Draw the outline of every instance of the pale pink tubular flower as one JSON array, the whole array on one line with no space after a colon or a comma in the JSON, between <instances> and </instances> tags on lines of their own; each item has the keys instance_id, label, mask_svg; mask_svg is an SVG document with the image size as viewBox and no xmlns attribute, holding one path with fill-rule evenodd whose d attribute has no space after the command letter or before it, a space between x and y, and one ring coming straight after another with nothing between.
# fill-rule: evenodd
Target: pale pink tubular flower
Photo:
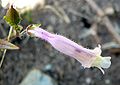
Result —
<instances>
[{"instance_id":1,"label":"pale pink tubular flower","mask_svg":"<svg viewBox=\"0 0 120 85\"><path fill-rule=\"evenodd\" d=\"M29 28L32 27L32 29L28 29L28 34L31 34L46 41L52 45L55 49L69 56L74 58L80 62L84 68L96 67L100 69L104 75L104 70L101 68L109 68L111 64L111 60L110 62L111 57L102 57L101 54L101 46L99 45L94 49L89 49L85 48L80 45L78 45L78 44L63 36L50 33L44 30L39 27L37 27L33 28L33 24L32 26L27 27Z\"/></svg>"}]
</instances>

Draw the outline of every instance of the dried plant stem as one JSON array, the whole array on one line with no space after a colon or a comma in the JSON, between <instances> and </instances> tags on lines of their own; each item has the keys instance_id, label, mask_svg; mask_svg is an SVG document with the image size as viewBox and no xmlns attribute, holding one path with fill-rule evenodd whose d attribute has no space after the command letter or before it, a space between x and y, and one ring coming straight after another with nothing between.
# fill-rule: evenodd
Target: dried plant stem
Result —
<instances>
[{"instance_id":1,"label":"dried plant stem","mask_svg":"<svg viewBox=\"0 0 120 85\"><path fill-rule=\"evenodd\" d=\"M118 44L120 44L120 36L114 29L114 27L108 17L104 15L106 14L104 12L93 0L85 0L97 13L97 15L101 18L102 18L103 21L108 30L111 34Z\"/></svg>"},{"instance_id":2,"label":"dried plant stem","mask_svg":"<svg viewBox=\"0 0 120 85\"><path fill-rule=\"evenodd\" d=\"M93 30L92 34L94 38L95 39L97 44L99 44L101 42L99 36L97 34L97 23L94 23L91 27L92 32Z\"/></svg>"},{"instance_id":3,"label":"dried plant stem","mask_svg":"<svg viewBox=\"0 0 120 85\"><path fill-rule=\"evenodd\" d=\"M0 69L2 66L3 62L5 58L5 55L7 50L6 48L3 52L2 58L0 64Z\"/></svg>"},{"instance_id":4,"label":"dried plant stem","mask_svg":"<svg viewBox=\"0 0 120 85\"><path fill-rule=\"evenodd\" d=\"M85 0L97 13L98 15L102 17L103 16L105 15L102 9L92 0Z\"/></svg>"},{"instance_id":5,"label":"dried plant stem","mask_svg":"<svg viewBox=\"0 0 120 85\"><path fill-rule=\"evenodd\" d=\"M57 7L52 6L48 5L47 5L43 8L45 9L49 9L55 13L59 18L63 20L68 24L71 22L69 18L63 9L57 6Z\"/></svg>"},{"instance_id":6,"label":"dried plant stem","mask_svg":"<svg viewBox=\"0 0 120 85\"><path fill-rule=\"evenodd\" d=\"M0 62L0 69L2 66L3 62L5 58L5 55L7 51L7 50L6 48L3 52L2 58ZM7 39L8 42L10 39L11 34L13 29L11 25L9 32Z\"/></svg>"},{"instance_id":7,"label":"dried plant stem","mask_svg":"<svg viewBox=\"0 0 120 85\"><path fill-rule=\"evenodd\" d=\"M120 36L115 30L112 24L108 18L106 16L104 19L104 22L107 22L105 24L108 29L108 30L112 35L115 39L118 44L120 44Z\"/></svg>"}]
</instances>

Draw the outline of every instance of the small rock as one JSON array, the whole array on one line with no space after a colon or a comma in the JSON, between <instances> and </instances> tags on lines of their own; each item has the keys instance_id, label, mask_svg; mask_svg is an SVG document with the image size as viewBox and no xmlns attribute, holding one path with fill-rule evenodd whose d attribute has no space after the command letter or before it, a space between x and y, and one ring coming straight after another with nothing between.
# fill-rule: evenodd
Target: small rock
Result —
<instances>
[{"instance_id":1,"label":"small rock","mask_svg":"<svg viewBox=\"0 0 120 85\"><path fill-rule=\"evenodd\" d=\"M92 80L90 79L92 78L87 77L86 79L86 83L89 84L90 84Z\"/></svg>"},{"instance_id":2,"label":"small rock","mask_svg":"<svg viewBox=\"0 0 120 85\"><path fill-rule=\"evenodd\" d=\"M105 82L106 84L110 84L110 80L108 79L106 79Z\"/></svg>"},{"instance_id":3,"label":"small rock","mask_svg":"<svg viewBox=\"0 0 120 85\"><path fill-rule=\"evenodd\" d=\"M53 65L52 67L52 64L47 64L44 68L43 70L47 71L52 69Z\"/></svg>"},{"instance_id":4,"label":"small rock","mask_svg":"<svg viewBox=\"0 0 120 85\"><path fill-rule=\"evenodd\" d=\"M52 78L45 74L41 72L37 69L33 69L33 70L29 72L27 76L25 78L20 85L58 85Z\"/></svg>"},{"instance_id":5,"label":"small rock","mask_svg":"<svg viewBox=\"0 0 120 85\"><path fill-rule=\"evenodd\" d=\"M47 32L48 31L52 33L54 33L54 30L52 26L50 24L47 28Z\"/></svg>"}]
</instances>

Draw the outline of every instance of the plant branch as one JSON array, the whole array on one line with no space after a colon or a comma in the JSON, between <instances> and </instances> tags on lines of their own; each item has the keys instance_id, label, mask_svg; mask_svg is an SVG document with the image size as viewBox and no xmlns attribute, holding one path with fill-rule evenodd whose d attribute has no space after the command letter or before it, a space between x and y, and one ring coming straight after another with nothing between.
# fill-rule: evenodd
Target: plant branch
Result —
<instances>
[{"instance_id":1,"label":"plant branch","mask_svg":"<svg viewBox=\"0 0 120 85\"><path fill-rule=\"evenodd\" d=\"M7 51L7 50L6 48L3 52L2 58L0 62L0 69L2 66L3 62L5 58L5 55ZM10 39L11 33L12 35L12 31L13 29L11 25L9 32L7 39L8 42Z\"/></svg>"}]
</instances>

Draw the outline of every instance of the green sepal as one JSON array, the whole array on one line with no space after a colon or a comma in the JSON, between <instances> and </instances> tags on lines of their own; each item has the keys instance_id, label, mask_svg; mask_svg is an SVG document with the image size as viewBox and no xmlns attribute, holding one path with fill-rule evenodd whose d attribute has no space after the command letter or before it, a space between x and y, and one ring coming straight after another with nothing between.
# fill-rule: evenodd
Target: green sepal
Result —
<instances>
[{"instance_id":1,"label":"green sepal","mask_svg":"<svg viewBox=\"0 0 120 85\"><path fill-rule=\"evenodd\" d=\"M29 35L31 35L31 37L34 36L34 35L28 32L28 30L32 30L37 27L40 27L42 25L40 24L30 24L32 25L28 25L27 28L26 28Z\"/></svg>"},{"instance_id":2,"label":"green sepal","mask_svg":"<svg viewBox=\"0 0 120 85\"><path fill-rule=\"evenodd\" d=\"M40 27L42 25L40 24L30 24L32 25L28 25L27 30L31 30L37 27Z\"/></svg>"}]
</instances>

